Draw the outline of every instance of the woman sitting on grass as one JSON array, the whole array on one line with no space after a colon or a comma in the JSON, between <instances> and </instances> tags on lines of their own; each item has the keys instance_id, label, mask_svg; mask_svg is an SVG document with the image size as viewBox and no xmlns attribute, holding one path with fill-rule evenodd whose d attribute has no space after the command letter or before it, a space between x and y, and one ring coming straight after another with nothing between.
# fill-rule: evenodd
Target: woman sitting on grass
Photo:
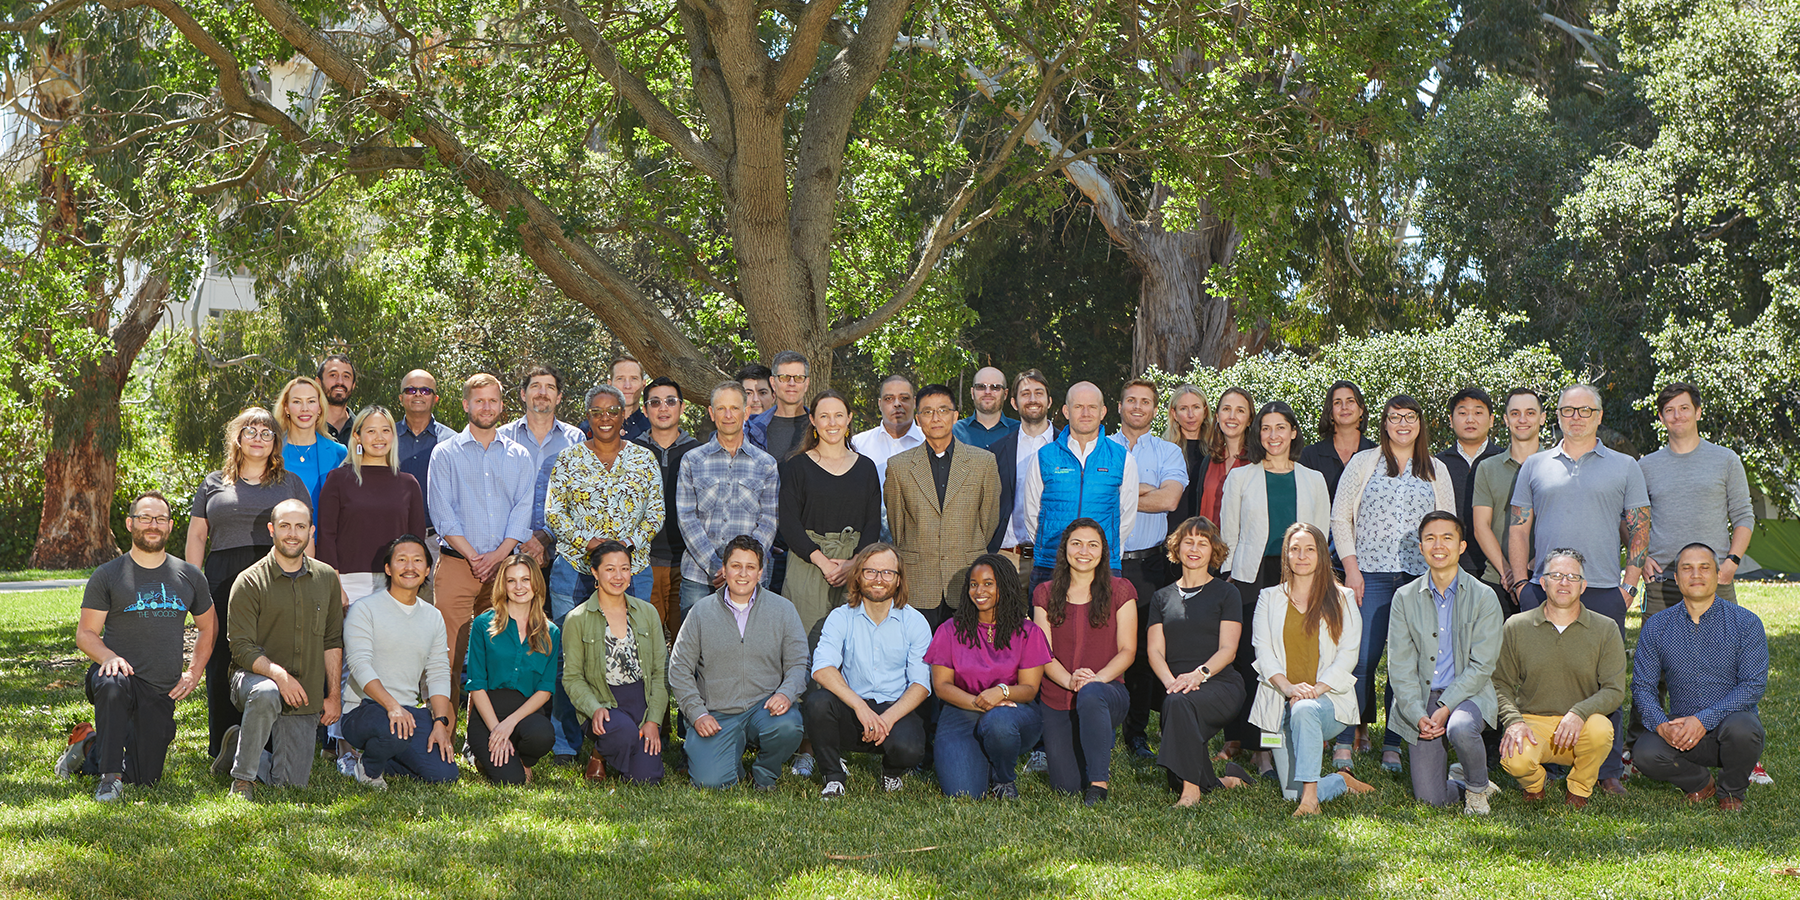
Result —
<instances>
[{"instance_id":1,"label":"woman sitting on grass","mask_svg":"<svg viewBox=\"0 0 1800 900\"><path fill-rule=\"evenodd\" d=\"M632 577L630 549L617 540L604 540L587 556L596 585L595 594L570 612L563 627L565 648L563 686L578 714L586 720L585 729L595 737L595 747L586 772L590 781L603 779L608 764L629 782L656 783L663 778L661 726L669 706L667 679L668 648L663 635L659 613L649 603L626 595Z\"/></svg>"},{"instance_id":2,"label":"woman sitting on grass","mask_svg":"<svg viewBox=\"0 0 1800 900\"><path fill-rule=\"evenodd\" d=\"M1023 583L1012 564L1004 556L989 554L979 557L966 573L961 591L968 600L957 608L953 619L939 626L923 659L931 666L933 693L944 702L937 721L935 769L944 795L1017 799L1016 771L1019 758L1034 746L1042 732L1042 717L1034 701L1051 653L1043 631L1032 621Z\"/></svg>"},{"instance_id":3,"label":"woman sitting on grass","mask_svg":"<svg viewBox=\"0 0 1800 900\"><path fill-rule=\"evenodd\" d=\"M1294 816L1318 814L1320 805L1346 792L1367 793L1375 789L1344 770L1321 778L1324 740L1355 721L1358 713L1354 671L1358 657L1362 623L1350 589L1340 586L1325 560L1324 534L1312 524L1296 522L1283 535L1282 584L1262 590L1254 617L1255 667L1260 679L1250 720L1262 731L1281 735L1281 747L1275 750L1276 767L1284 798L1300 802Z\"/></svg>"},{"instance_id":4,"label":"woman sitting on grass","mask_svg":"<svg viewBox=\"0 0 1800 900\"><path fill-rule=\"evenodd\" d=\"M491 781L510 784L530 784L535 763L553 749L554 736L548 709L562 656L561 630L546 617L546 583L538 564L530 556L515 554L502 563L490 597L492 608L472 620L463 676L470 709L467 745L479 771Z\"/></svg>"},{"instance_id":5,"label":"woman sitting on grass","mask_svg":"<svg viewBox=\"0 0 1800 900\"><path fill-rule=\"evenodd\" d=\"M1227 763L1223 780L1215 773L1208 748L1213 735L1237 718L1245 693L1244 681L1233 664L1239 645L1243 604L1237 590L1225 580L1212 577L1210 569L1219 565L1229 553L1212 521L1198 515L1182 523L1165 541L1170 559L1181 567L1181 579L1157 592L1148 606L1147 654L1150 666L1167 691L1162 708L1162 739L1157 761L1169 773L1170 787L1181 794L1176 806L1191 806L1211 790L1243 786L1249 775L1235 763Z\"/></svg>"}]
</instances>

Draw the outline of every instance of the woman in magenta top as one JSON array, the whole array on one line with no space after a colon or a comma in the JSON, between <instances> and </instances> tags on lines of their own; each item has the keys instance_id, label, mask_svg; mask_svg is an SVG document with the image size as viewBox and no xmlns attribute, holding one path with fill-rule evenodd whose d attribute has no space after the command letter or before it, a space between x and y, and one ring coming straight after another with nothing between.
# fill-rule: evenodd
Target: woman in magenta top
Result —
<instances>
[{"instance_id":1,"label":"woman in magenta top","mask_svg":"<svg viewBox=\"0 0 1800 900\"><path fill-rule=\"evenodd\" d=\"M1121 677L1135 658L1137 629L1136 592L1128 580L1111 575L1107 565L1111 553L1099 522L1085 517L1076 519L1065 529L1051 580L1039 586L1033 598L1035 622L1049 637L1053 658L1047 665L1040 701L1048 778L1053 789L1067 793L1082 792L1084 805L1092 806L1106 800L1115 733L1127 713L1129 698Z\"/></svg>"},{"instance_id":2,"label":"woman in magenta top","mask_svg":"<svg viewBox=\"0 0 1800 900\"><path fill-rule=\"evenodd\" d=\"M382 558L390 545L403 534L424 535L427 527L421 487L413 476L398 468L398 444L393 416L383 407L371 405L356 415L351 435L348 463L329 472L321 486L317 527L317 558L339 571L345 605L386 587Z\"/></svg>"},{"instance_id":3,"label":"woman in magenta top","mask_svg":"<svg viewBox=\"0 0 1800 900\"><path fill-rule=\"evenodd\" d=\"M965 575L962 591L967 601L958 606L953 618L939 626L923 660L931 666L934 694L944 703L937 721L935 767L942 791L948 796L1017 799L1016 773L1019 757L1033 748L1042 732L1042 716L1034 702L1051 652L1043 631L1032 621L1022 581L1010 561L996 553L979 556Z\"/></svg>"}]
</instances>

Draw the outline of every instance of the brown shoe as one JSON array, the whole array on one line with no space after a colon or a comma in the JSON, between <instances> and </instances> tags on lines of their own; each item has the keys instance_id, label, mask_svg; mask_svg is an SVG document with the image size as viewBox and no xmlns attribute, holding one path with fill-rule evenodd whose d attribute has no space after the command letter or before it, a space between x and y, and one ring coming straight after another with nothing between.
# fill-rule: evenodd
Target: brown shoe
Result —
<instances>
[{"instance_id":1,"label":"brown shoe","mask_svg":"<svg viewBox=\"0 0 1800 900\"><path fill-rule=\"evenodd\" d=\"M590 758L586 766L584 777L588 782L600 782L606 780L606 774L604 758L596 751Z\"/></svg>"},{"instance_id":2,"label":"brown shoe","mask_svg":"<svg viewBox=\"0 0 1800 900\"><path fill-rule=\"evenodd\" d=\"M1546 791L1540 790L1538 791L1523 791L1523 799L1529 802L1537 802L1546 799Z\"/></svg>"},{"instance_id":3,"label":"brown shoe","mask_svg":"<svg viewBox=\"0 0 1800 900\"><path fill-rule=\"evenodd\" d=\"M1578 810L1584 808L1588 805L1590 798L1577 795L1571 793L1566 795L1565 804L1567 807Z\"/></svg>"},{"instance_id":4,"label":"brown shoe","mask_svg":"<svg viewBox=\"0 0 1800 900\"><path fill-rule=\"evenodd\" d=\"M1698 803L1703 802L1714 797L1716 792L1716 782L1710 777L1708 783L1700 790L1688 793L1685 796L1687 801L1691 803Z\"/></svg>"},{"instance_id":5,"label":"brown shoe","mask_svg":"<svg viewBox=\"0 0 1800 900\"><path fill-rule=\"evenodd\" d=\"M1740 812L1743 810L1744 802L1743 798L1724 796L1719 796L1718 801L1719 810L1727 812Z\"/></svg>"},{"instance_id":6,"label":"brown shoe","mask_svg":"<svg viewBox=\"0 0 1800 900\"><path fill-rule=\"evenodd\" d=\"M1601 790L1613 795L1623 795L1627 794L1627 790L1620 779L1616 778L1601 779L1598 785Z\"/></svg>"}]
</instances>

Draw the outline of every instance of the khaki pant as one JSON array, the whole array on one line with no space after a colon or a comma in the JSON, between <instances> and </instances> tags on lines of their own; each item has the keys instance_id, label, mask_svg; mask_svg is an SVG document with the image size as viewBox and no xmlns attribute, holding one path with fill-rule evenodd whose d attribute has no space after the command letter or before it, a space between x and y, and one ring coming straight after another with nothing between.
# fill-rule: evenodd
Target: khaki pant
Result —
<instances>
[{"instance_id":1,"label":"khaki pant","mask_svg":"<svg viewBox=\"0 0 1800 900\"><path fill-rule=\"evenodd\" d=\"M467 560L444 554L439 557L434 579L436 586L434 604L444 619L449 646L453 694L461 697L462 675L471 622L475 616L491 607L490 595L494 583L492 579L482 582L476 580Z\"/></svg>"},{"instance_id":2,"label":"khaki pant","mask_svg":"<svg viewBox=\"0 0 1800 900\"><path fill-rule=\"evenodd\" d=\"M1517 779L1524 791L1534 793L1544 791L1547 774L1543 764L1551 763L1570 766L1567 784L1568 793L1581 797L1591 797L1596 783L1600 766L1611 750L1614 726L1606 716L1597 714L1589 716L1573 748L1559 751L1552 746L1552 737L1562 717L1531 715L1522 716L1537 741L1535 745L1527 742L1517 754L1501 758L1502 767Z\"/></svg>"}]
</instances>

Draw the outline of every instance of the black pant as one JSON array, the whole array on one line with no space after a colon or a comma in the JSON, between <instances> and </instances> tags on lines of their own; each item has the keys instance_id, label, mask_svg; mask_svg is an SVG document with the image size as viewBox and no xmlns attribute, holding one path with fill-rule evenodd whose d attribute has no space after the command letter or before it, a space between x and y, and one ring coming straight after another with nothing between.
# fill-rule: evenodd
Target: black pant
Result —
<instances>
[{"instance_id":1,"label":"black pant","mask_svg":"<svg viewBox=\"0 0 1800 900\"><path fill-rule=\"evenodd\" d=\"M1717 785L1719 796L1742 799L1747 790L1753 768L1761 757L1765 742L1764 728L1755 712L1747 710L1729 715L1689 750L1679 752L1667 744L1653 729L1638 740L1633 750L1633 763L1650 779L1672 783L1686 794L1703 790L1711 776L1709 767L1720 767Z\"/></svg>"},{"instance_id":2,"label":"black pant","mask_svg":"<svg viewBox=\"0 0 1800 900\"><path fill-rule=\"evenodd\" d=\"M933 693L926 698L916 710L924 725L926 739L924 755L920 765L927 769L932 768L934 761L934 743L943 704L941 700ZM945 602L940 602L937 606L927 609L920 609L934 635L940 626L954 618L955 611ZM811 649L816 650L816 640L811 644ZM962 602L968 602L965 596Z\"/></svg>"},{"instance_id":3,"label":"black pant","mask_svg":"<svg viewBox=\"0 0 1800 900\"><path fill-rule=\"evenodd\" d=\"M847 752L865 752L882 754L883 774L896 777L904 775L923 760L926 748L926 733L923 721L916 711L905 716L896 723L883 743L878 745L864 741L860 720L845 702L824 688L815 688L805 695L802 711L807 735L812 744L817 767L824 781L845 781L847 776L839 759ZM878 714L887 711L894 702L864 701Z\"/></svg>"},{"instance_id":4,"label":"black pant","mask_svg":"<svg viewBox=\"0 0 1800 900\"><path fill-rule=\"evenodd\" d=\"M481 774L491 781L510 784L524 784L525 768L532 767L554 747L554 732L548 714L550 703L546 702L542 707L525 717L515 726L511 739L513 753L504 765L492 765L489 747L491 731L471 703L467 736L467 745ZM485 692L498 721L513 715L528 698L519 691L509 689L490 689Z\"/></svg>"},{"instance_id":5,"label":"black pant","mask_svg":"<svg viewBox=\"0 0 1800 900\"><path fill-rule=\"evenodd\" d=\"M1281 566L1280 556L1263 556L1259 566L1256 581L1252 583L1232 582L1239 592L1242 604L1241 629L1239 647L1232 664L1246 688L1238 714L1223 730L1226 740L1239 742L1244 750L1260 749L1261 730L1248 721L1256 693L1255 686L1261 682L1254 668L1253 620L1259 594L1263 589L1280 584Z\"/></svg>"},{"instance_id":6,"label":"black pant","mask_svg":"<svg viewBox=\"0 0 1800 900\"><path fill-rule=\"evenodd\" d=\"M86 695L95 707L95 739L89 755L97 774L123 773L124 783L153 785L162 777L168 749L176 734L174 718L175 700L137 675L100 676L96 664L90 666L86 680Z\"/></svg>"},{"instance_id":7,"label":"black pant","mask_svg":"<svg viewBox=\"0 0 1800 900\"><path fill-rule=\"evenodd\" d=\"M1130 706L1123 726L1122 737L1127 744L1146 738L1148 720L1151 710L1162 710L1164 692L1161 683L1149 665L1147 632L1149 603L1155 592L1173 581L1168 573L1170 567L1164 554L1159 550L1144 559L1129 559L1122 562L1123 575L1137 590L1138 636L1136 657L1122 677L1128 693Z\"/></svg>"},{"instance_id":8,"label":"black pant","mask_svg":"<svg viewBox=\"0 0 1800 900\"><path fill-rule=\"evenodd\" d=\"M268 554L270 548L251 546L212 551L206 558L204 569L218 624L214 645L206 667L206 693L208 716L208 757L217 757L221 740L228 728L241 724L242 713L232 702L230 679L231 658L226 635L231 587L243 571Z\"/></svg>"},{"instance_id":9,"label":"black pant","mask_svg":"<svg viewBox=\"0 0 1800 900\"><path fill-rule=\"evenodd\" d=\"M1222 786L1214 768L1210 750L1210 739L1225 725L1235 720L1242 705L1245 687L1236 669L1228 668L1192 691L1170 695L1163 700L1162 739L1157 762L1170 773L1170 789L1180 791L1182 781L1194 784L1206 793Z\"/></svg>"}]
</instances>

